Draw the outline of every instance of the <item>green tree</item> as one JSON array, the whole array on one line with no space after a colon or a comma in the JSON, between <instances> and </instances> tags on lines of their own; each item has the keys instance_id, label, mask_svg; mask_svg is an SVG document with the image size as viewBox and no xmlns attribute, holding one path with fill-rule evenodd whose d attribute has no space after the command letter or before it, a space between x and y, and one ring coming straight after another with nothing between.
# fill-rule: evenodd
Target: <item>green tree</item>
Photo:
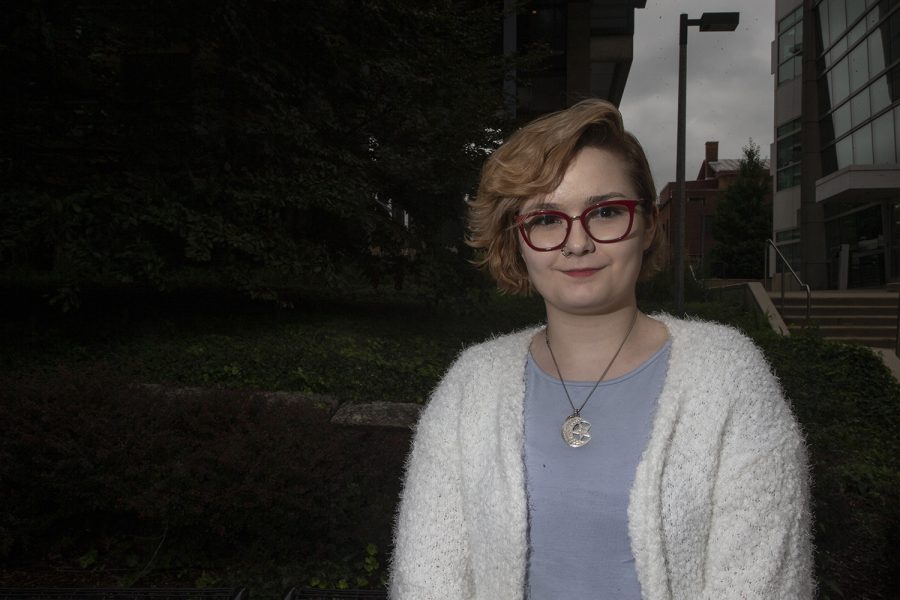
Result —
<instances>
[{"instance_id":1,"label":"green tree","mask_svg":"<svg viewBox=\"0 0 900 600\"><path fill-rule=\"evenodd\" d=\"M371 279L396 276L416 257L420 261L448 252L466 252L461 233L464 194L474 188L482 160L504 131L502 81L508 65L496 48L502 17L498 4L481 0L378 0L323 2L233 0L192 2L123 0L110 7L16 0L4 31L12 42L1 48L3 97L0 112L0 273L28 268L48 271L70 287L86 281L144 281L164 287L174 273L199 268L254 293L265 293L272 281L336 282L346 271L369 273ZM397 223L402 210L411 216L409 227Z\"/></svg>"},{"instance_id":2,"label":"green tree","mask_svg":"<svg viewBox=\"0 0 900 600\"><path fill-rule=\"evenodd\" d=\"M744 148L737 177L725 191L717 206L712 232L714 239L719 243L711 250L713 276L728 278L759 278L763 276L762 268L765 240L771 236L771 207L765 202L772 190L772 178L764 162L760 157L760 148L751 138Z\"/></svg>"}]
</instances>

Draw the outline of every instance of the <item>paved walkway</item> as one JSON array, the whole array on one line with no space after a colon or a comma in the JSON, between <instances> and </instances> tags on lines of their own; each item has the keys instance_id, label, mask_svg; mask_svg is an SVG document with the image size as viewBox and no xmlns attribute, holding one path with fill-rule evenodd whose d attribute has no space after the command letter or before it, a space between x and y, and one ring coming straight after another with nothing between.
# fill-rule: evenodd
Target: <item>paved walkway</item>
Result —
<instances>
[{"instance_id":1,"label":"paved walkway","mask_svg":"<svg viewBox=\"0 0 900 600\"><path fill-rule=\"evenodd\" d=\"M872 348L882 359L884 363L892 373L896 381L900 382L900 360L892 349L880 348Z\"/></svg>"}]
</instances>

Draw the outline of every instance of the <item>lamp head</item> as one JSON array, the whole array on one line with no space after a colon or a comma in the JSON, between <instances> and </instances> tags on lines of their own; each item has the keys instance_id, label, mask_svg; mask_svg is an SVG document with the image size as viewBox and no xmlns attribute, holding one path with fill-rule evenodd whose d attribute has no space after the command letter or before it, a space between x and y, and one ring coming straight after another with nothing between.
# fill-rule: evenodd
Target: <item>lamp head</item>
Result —
<instances>
[{"instance_id":1,"label":"lamp head","mask_svg":"<svg viewBox=\"0 0 900 600\"><path fill-rule=\"evenodd\" d=\"M701 15L699 29L701 31L735 31L739 23L739 12L706 12Z\"/></svg>"}]
</instances>

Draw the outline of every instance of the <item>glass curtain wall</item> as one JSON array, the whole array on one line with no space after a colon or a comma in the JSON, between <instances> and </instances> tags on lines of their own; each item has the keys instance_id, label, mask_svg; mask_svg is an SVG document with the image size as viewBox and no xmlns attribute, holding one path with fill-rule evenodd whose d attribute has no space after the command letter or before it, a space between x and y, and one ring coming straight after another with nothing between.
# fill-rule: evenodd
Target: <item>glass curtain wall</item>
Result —
<instances>
[{"instance_id":1,"label":"glass curtain wall","mask_svg":"<svg viewBox=\"0 0 900 600\"><path fill-rule=\"evenodd\" d=\"M798 118L776 128L776 146L777 150L776 165L776 189L780 190L795 186L800 184L801 153L801 120Z\"/></svg>"},{"instance_id":2,"label":"glass curtain wall","mask_svg":"<svg viewBox=\"0 0 900 600\"><path fill-rule=\"evenodd\" d=\"M848 244L850 252L849 257L848 287L870 287L883 285L885 281L885 262L884 241L882 233L882 203L869 204L855 207L849 212L830 218L826 209L826 232L827 242L832 254L832 285L837 286L839 262L837 259L843 244Z\"/></svg>"},{"instance_id":3,"label":"glass curtain wall","mask_svg":"<svg viewBox=\"0 0 900 600\"><path fill-rule=\"evenodd\" d=\"M777 23L777 49L778 53L777 82L779 86L802 76L803 22L803 7L799 6ZM775 183L776 192L800 185L802 152L801 141L801 118L795 118L778 126L776 130ZM791 267L798 269L801 258L798 227L789 230L775 232L775 241L777 248ZM779 257L774 264L775 273L787 272L787 266Z\"/></svg>"},{"instance_id":4,"label":"glass curtain wall","mask_svg":"<svg viewBox=\"0 0 900 600\"><path fill-rule=\"evenodd\" d=\"M783 83L801 75L802 57L802 5L778 22L778 84Z\"/></svg>"},{"instance_id":5,"label":"glass curtain wall","mask_svg":"<svg viewBox=\"0 0 900 600\"><path fill-rule=\"evenodd\" d=\"M818 65L820 93L822 156L823 176L852 164L882 164L897 163L900 144L900 52L900 0L824 0L818 4L816 14L820 42Z\"/></svg>"},{"instance_id":6,"label":"glass curtain wall","mask_svg":"<svg viewBox=\"0 0 900 600\"><path fill-rule=\"evenodd\" d=\"M853 165L895 165L900 162L900 0L821 0L816 7L819 102L823 176ZM841 248L849 248L848 282L851 287L881 286L887 279L898 278L896 259L890 261L891 274L885 272L886 259L893 258L897 252L895 217L900 201L868 201L862 192L855 197L839 202L825 200L826 237L832 264L832 284L837 283Z\"/></svg>"}]
</instances>

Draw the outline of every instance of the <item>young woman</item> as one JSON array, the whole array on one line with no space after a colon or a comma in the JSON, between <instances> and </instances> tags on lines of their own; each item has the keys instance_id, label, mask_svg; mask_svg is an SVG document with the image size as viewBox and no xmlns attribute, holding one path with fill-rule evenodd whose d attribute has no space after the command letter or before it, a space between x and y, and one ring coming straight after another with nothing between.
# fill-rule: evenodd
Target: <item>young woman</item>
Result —
<instances>
[{"instance_id":1,"label":"young woman","mask_svg":"<svg viewBox=\"0 0 900 600\"><path fill-rule=\"evenodd\" d=\"M777 382L758 349L739 332L718 324L642 314L636 306L635 283L659 268L662 246L655 205L655 189L645 155L636 139L624 130L620 114L609 102L588 99L564 111L538 119L514 134L485 164L477 197L470 207L470 244L483 251L483 263L505 292L541 294L546 306L547 325L490 340L463 351L433 394L417 426L397 522L390 588L393 600L464 599L503 600L607 599L805 599L813 596L807 461L803 440Z\"/></svg>"}]
</instances>

